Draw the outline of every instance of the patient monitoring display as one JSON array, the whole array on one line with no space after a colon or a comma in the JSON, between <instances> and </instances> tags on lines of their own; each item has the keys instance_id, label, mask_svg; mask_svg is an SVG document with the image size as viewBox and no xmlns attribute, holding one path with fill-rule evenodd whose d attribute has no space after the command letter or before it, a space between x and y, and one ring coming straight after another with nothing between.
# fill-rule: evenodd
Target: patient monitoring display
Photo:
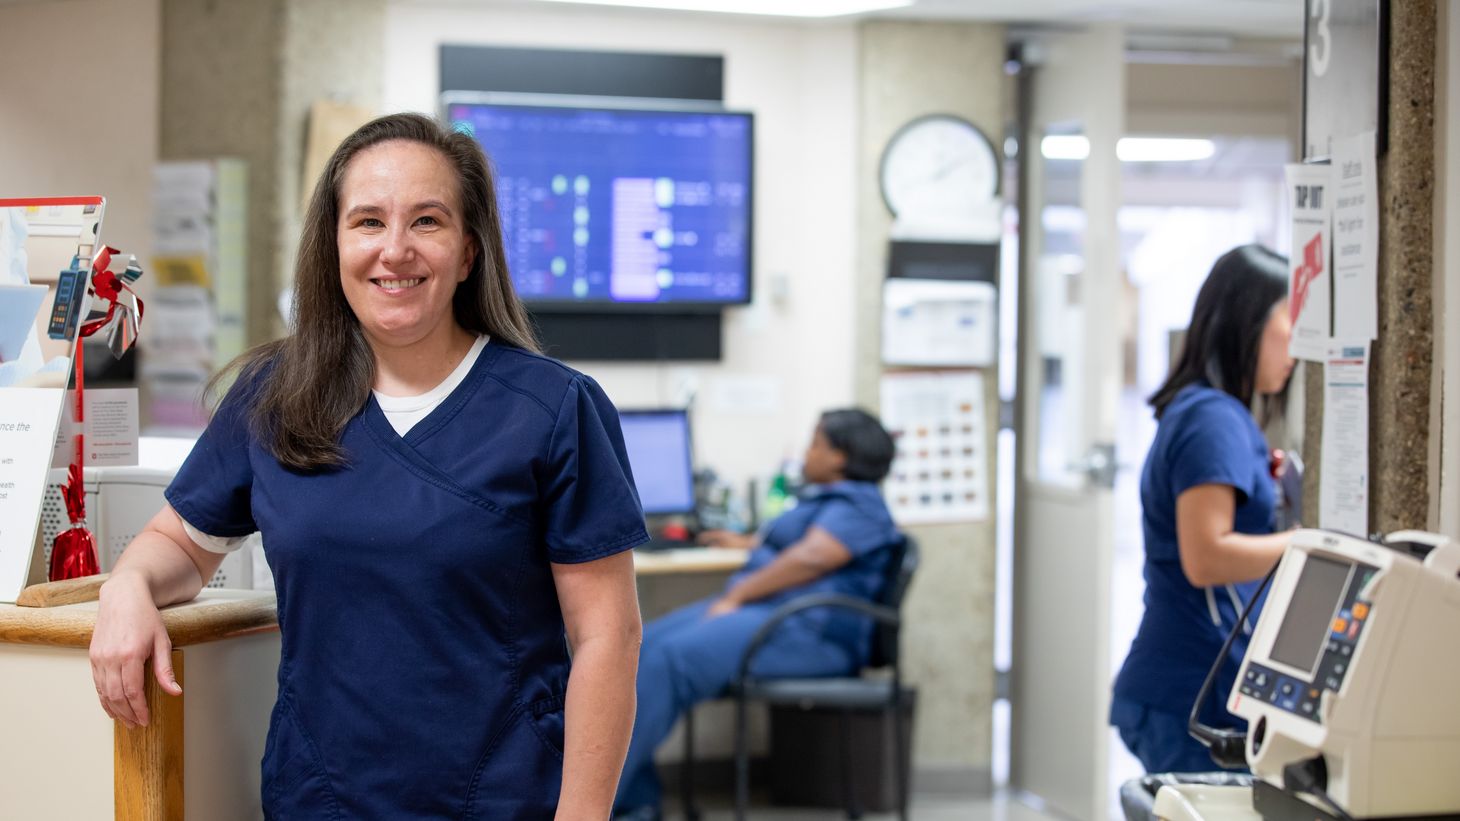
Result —
<instances>
[{"instance_id":1,"label":"patient monitoring display","mask_svg":"<svg viewBox=\"0 0 1460 821\"><path fill-rule=\"evenodd\" d=\"M1304 565L1290 603L1274 641L1270 655L1271 659L1297 669L1311 672L1323 647L1353 566L1352 564L1310 555Z\"/></svg>"},{"instance_id":2,"label":"patient monitoring display","mask_svg":"<svg viewBox=\"0 0 1460 821\"><path fill-rule=\"evenodd\" d=\"M452 127L474 136L487 151L497 175L498 197L509 266L519 295L540 307L745 303L750 298L752 119L749 113L631 110L453 102L446 107Z\"/></svg>"},{"instance_id":3,"label":"patient monitoring display","mask_svg":"<svg viewBox=\"0 0 1460 821\"><path fill-rule=\"evenodd\" d=\"M633 476L645 514L687 514L695 511L695 502L688 417L684 411L623 411L621 415L622 430Z\"/></svg>"},{"instance_id":4,"label":"patient monitoring display","mask_svg":"<svg viewBox=\"0 0 1460 821\"><path fill-rule=\"evenodd\" d=\"M1460 654L1453 653L1453 637L1460 634L1460 544L1439 535L1409 530L1389 535L1383 544L1322 530L1295 530L1273 576L1268 601L1255 626L1227 709L1249 723L1243 740L1246 763L1258 780L1253 789L1253 806L1266 818L1380 818L1460 814L1460 710L1454 709L1460 688Z\"/></svg>"}]
</instances>

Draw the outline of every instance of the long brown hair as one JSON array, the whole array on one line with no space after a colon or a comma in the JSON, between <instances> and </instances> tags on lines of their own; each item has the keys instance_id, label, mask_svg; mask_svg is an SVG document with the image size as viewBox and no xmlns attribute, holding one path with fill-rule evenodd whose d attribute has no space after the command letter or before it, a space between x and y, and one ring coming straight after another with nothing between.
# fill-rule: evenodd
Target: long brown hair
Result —
<instances>
[{"instance_id":1,"label":"long brown hair","mask_svg":"<svg viewBox=\"0 0 1460 821\"><path fill-rule=\"evenodd\" d=\"M375 358L341 287L337 234L341 186L350 161L362 150L392 140L410 140L436 149L457 172L465 232L477 249L467 278L453 293L453 316L465 331L491 335L494 341L536 352L540 350L528 316L511 283L502 236L493 176L480 146L468 135L448 130L421 114L403 113L379 117L356 130L335 150L319 179L307 209L296 264L291 331L285 338L255 347L233 361L208 383L210 393L234 371L247 384L264 375L250 398L248 420L251 432L283 466L311 472L345 464L338 435L366 403L375 377Z\"/></svg>"}]
</instances>

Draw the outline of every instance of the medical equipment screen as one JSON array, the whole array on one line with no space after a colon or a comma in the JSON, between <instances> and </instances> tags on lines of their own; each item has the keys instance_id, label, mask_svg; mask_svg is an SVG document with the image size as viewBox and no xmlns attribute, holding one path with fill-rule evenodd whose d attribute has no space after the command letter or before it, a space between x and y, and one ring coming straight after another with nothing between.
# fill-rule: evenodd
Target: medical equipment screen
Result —
<instances>
[{"instance_id":1,"label":"medical equipment screen","mask_svg":"<svg viewBox=\"0 0 1460 821\"><path fill-rule=\"evenodd\" d=\"M687 514L695 512L695 502L688 417L685 411L623 411L621 415L621 424L633 476L645 514Z\"/></svg>"},{"instance_id":2,"label":"medical equipment screen","mask_svg":"<svg viewBox=\"0 0 1460 821\"><path fill-rule=\"evenodd\" d=\"M746 113L612 109L453 102L446 107L451 127L474 136L484 148L497 174L497 193L509 266L517 292L533 306L582 310L596 306L745 304L750 298L753 116Z\"/></svg>"},{"instance_id":3,"label":"medical equipment screen","mask_svg":"<svg viewBox=\"0 0 1460 821\"><path fill-rule=\"evenodd\" d=\"M1311 673L1323 646L1353 567L1351 563L1324 558L1308 554L1272 647L1270 659Z\"/></svg>"}]
</instances>

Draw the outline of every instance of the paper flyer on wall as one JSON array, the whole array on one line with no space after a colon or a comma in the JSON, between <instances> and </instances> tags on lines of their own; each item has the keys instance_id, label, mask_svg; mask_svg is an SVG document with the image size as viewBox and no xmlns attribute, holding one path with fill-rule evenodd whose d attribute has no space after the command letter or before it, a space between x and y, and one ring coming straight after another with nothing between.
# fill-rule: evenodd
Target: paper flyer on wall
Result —
<instances>
[{"instance_id":1,"label":"paper flyer on wall","mask_svg":"<svg viewBox=\"0 0 1460 821\"><path fill-rule=\"evenodd\" d=\"M892 278L883 283L882 359L885 364L953 367L991 365L996 358L997 291L992 283Z\"/></svg>"},{"instance_id":2,"label":"paper flyer on wall","mask_svg":"<svg viewBox=\"0 0 1460 821\"><path fill-rule=\"evenodd\" d=\"M1326 165L1290 165L1285 166L1286 194L1290 211L1291 249L1289 264L1289 309L1293 324L1289 353L1295 358L1323 362L1331 336L1331 285L1332 273L1329 247L1331 235L1331 167Z\"/></svg>"},{"instance_id":3,"label":"paper flyer on wall","mask_svg":"<svg viewBox=\"0 0 1460 821\"><path fill-rule=\"evenodd\" d=\"M1368 385L1369 341L1332 342L1326 350L1324 360L1324 392L1321 457L1319 527L1363 537L1368 533L1369 405Z\"/></svg>"},{"instance_id":4,"label":"paper flyer on wall","mask_svg":"<svg viewBox=\"0 0 1460 821\"><path fill-rule=\"evenodd\" d=\"M881 418L897 444L896 456L885 485L885 496L895 520L900 524L986 520L989 514L989 487L983 375L975 371L886 373L881 382Z\"/></svg>"},{"instance_id":5,"label":"paper flyer on wall","mask_svg":"<svg viewBox=\"0 0 1460 821\"><path fill-rule=\"evenodd\" d=\"M1378 321L1378 206L1375 141L1375 132L1368 132L1355 137L1333 140L1333 179L1333 336L1339 340L1377 339Z\"/></svg>"}]
</instances>

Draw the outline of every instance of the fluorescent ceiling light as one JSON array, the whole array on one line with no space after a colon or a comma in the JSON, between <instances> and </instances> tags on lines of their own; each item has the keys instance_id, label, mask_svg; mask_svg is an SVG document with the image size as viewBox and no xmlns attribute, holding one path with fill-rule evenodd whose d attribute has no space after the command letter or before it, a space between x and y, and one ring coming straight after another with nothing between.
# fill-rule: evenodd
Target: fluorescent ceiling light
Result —
<instances>
[{"instance_id":1,"label":"fluorescent ceiling light","mask_svg":"<svg viewBox=\"0 0 1460 821\"><path fill-rule=\"evenodd\" d=\"M1047 135L1041 141L1041 153L1046 159L1055 160L1083 160L1088 157L1090 148L1088 139L1081 135Z\"/></svg>"},{"instance_id":2,"label":"fluorescent ceiling light","mask_svg":"<svg viewBox=\"0 0 1460 821\"><path fill-rule=\"evenodd\" d=\"M1211 158L1215 153L1215 143L1207 139L1133 137L1120 138L1117 144L1117 156L1121 161L1133 163L1152 162L1193 162ZM1081 135L1048 135L1041 140L1041 154L1048 160L1083 160L1088 158L1090 150L1088 138Z\"/></svg>"},{"instance_id":3,"label":"fluorescent ceiling light","mask_svg":"<svg viewBox=\"0 0 1460 821\"><path fill-rule=\"evenodd\" d=\"M818 18L841 16L911 6L914 0L539 0L543 2L557 2L692 11Z\"/></svg>"},{"instance_id":4,"label":"fluorescent ceiling light","mask_svg":"<svg viewBox=\"0 0 1460 821\"><path fill-rule=\"evenodd\" d=\"M1193 162L1211 158L1215 153L1215 146L1212 140L1206 139L1125 137L1120 139L1117 145L1117 155L1122 162Z\"/></svg>"}]
</instances>

